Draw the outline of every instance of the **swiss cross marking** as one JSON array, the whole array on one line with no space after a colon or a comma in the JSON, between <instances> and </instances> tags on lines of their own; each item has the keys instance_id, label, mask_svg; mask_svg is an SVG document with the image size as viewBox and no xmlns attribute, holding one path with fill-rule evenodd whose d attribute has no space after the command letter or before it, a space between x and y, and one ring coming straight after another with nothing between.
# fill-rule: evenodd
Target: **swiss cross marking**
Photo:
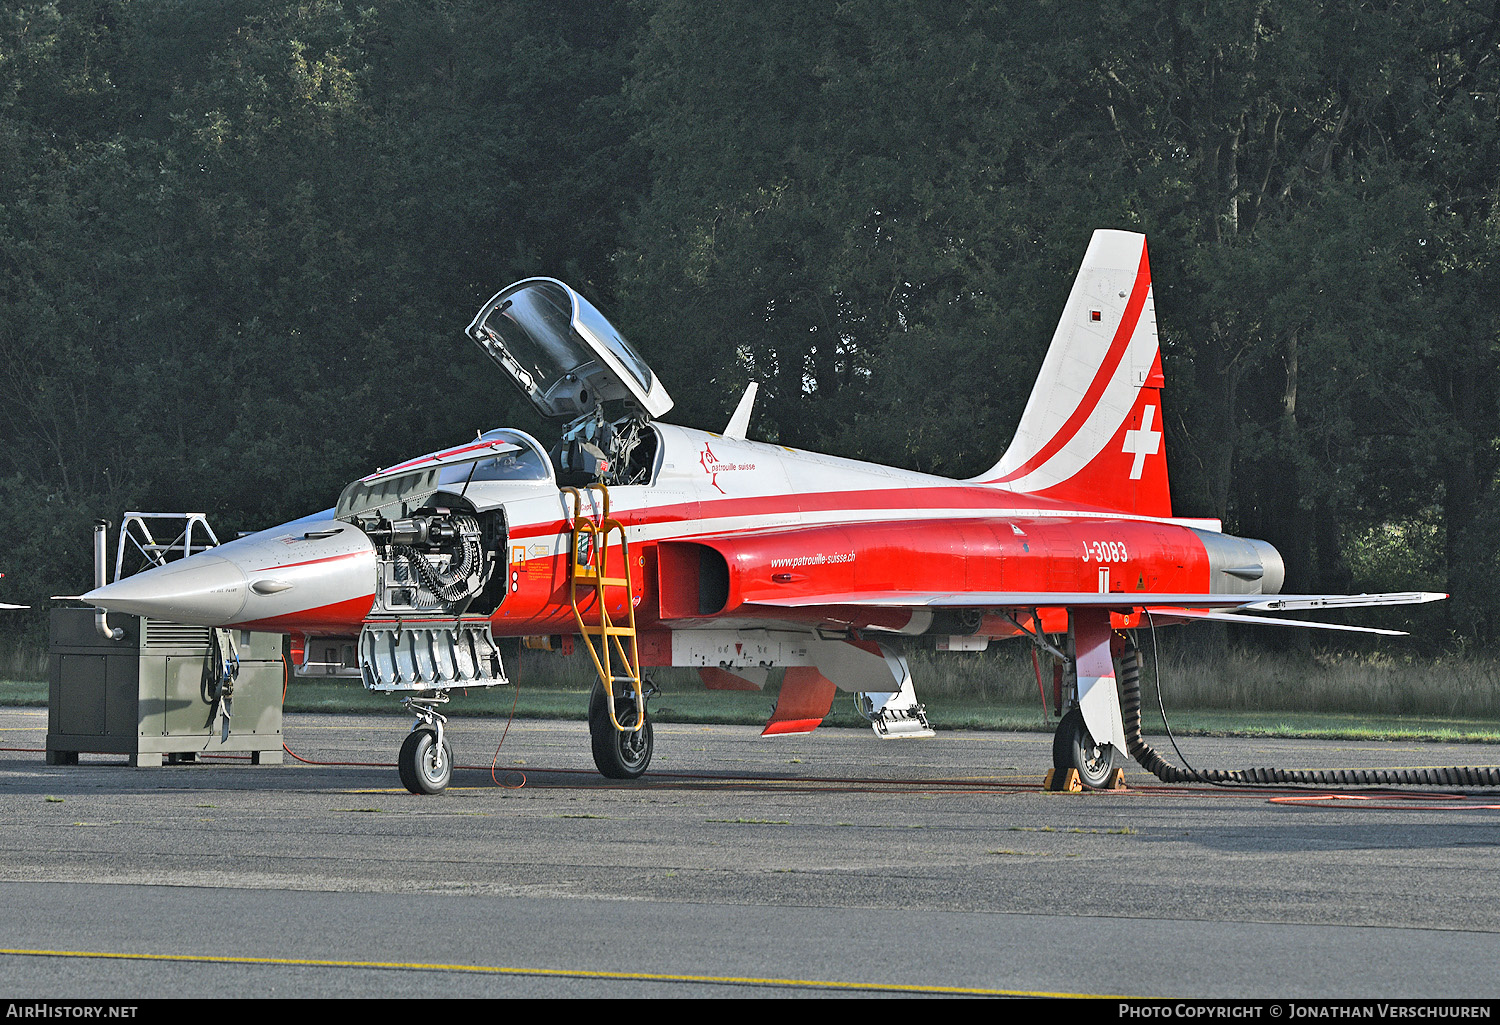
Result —
<instances>
[{"instance_id":1,"label":"swiss cross marking","mask_svg":"<svg viewBox=\"0 0 1500 1025\"><path fill-rule=\"evenodd\" d=\"M1123 450L1124 454L1133 454L1134 458L1129 479L1136 480L1141 479L1145 457L1156 454L1161 444L1162 432L1151 430L1155 409L1154 405L1145 405L1140 430L1128 430L1125 434Z\"/></svg>"}]
</instances>

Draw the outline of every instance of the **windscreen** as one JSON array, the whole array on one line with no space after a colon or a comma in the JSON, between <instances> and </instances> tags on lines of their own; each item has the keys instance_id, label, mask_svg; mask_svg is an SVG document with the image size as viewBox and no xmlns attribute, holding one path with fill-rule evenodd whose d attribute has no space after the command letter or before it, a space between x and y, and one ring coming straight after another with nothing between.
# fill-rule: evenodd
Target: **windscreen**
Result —
<instances>
[{"instance_id":1,"label":"windscreen","mask_svg":"<svg viewBox=\"0 0 1500 1025\"><path fill-rule=\"evenodd\" d=\"M455 463L442 468L439 480L441 486L456 485L460 486L470 482L493 481L546 481L550 479L550 471L542 456L534 449L528 447L491 458L469 463Z\"/></svg>"}]
</instances>

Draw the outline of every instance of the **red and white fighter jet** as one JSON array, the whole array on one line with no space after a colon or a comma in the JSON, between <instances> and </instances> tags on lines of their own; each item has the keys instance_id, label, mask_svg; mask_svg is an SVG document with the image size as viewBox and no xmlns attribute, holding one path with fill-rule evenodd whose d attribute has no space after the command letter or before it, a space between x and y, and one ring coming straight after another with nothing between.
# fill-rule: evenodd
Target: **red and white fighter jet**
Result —
<instances>
[{"instance_id":1,"label":"red and white fighter jet","mask_svg":"<svg viewBox=\"0 0 1500 1025\"><path fill-rule=\"evenodd\" d=\"M1059 659L1068 690L1053 757L1092 786L1104 786L1125 746L1111 640L1138 625L1213 618L1301 626L1316 624L1254 615L1266 611L1417 603L1445 596L1427 593L1280 596L1284 564L1271 544L1224 535L1217 521L1172 516L1161 402L1163 380L1145 239L1139 234L1102 229L1094 234L1013 441L993 469L961 481L748 440L753 384L724 432L716 434L658 422L673 404L651 369L594 306L561 281L534 277L509 286L483 306L466 331L546 416L567 422L550 451L524 432L504 428L380 471L345 487L334 508L95 589L83 599L105 609L219 628L290 633L300 672L357 674L370 689L401 694L418 719L398 759L403 781L413 792L440 792L451 777L452 759L439 708L451 689L507 683L495 636L583 640L599 672L589 711L595 761L606 775L629 778L646 771L653 745L643 667L697 666L710 687L756 689L774 667L786 671L767 734L811 731L827 713L836 690L851 691L881 737L929 734L902 649L911 644L977 651L994 639L1026 636Z\"/></svg>"}]
</instances>

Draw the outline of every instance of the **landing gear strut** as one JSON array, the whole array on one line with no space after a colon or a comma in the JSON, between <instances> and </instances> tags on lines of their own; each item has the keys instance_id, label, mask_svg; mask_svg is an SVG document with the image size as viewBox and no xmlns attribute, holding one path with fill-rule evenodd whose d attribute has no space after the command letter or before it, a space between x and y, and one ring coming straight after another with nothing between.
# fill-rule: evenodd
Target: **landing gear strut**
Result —
<instances>
[{"instance_id":1,"label":"landing gear strut","mask_svg":"<svg viewBox=\"0 0 1500 1025\"><path fill-rule=\"evenodd\" d=\"M1111 744L1097 742L1086 727L1081 710L1075 705L1063 717L1053 738L1053 766L1059 772L1075 768L1081 784L1090 789L1106 789L1115 770L1118 752Z\"/></svg>"},{"instance_id":2,"label":"landing gear strut","mask_svg":"<svg viewBox=\"0 0 1500 1025\"><path fill-rule=\"evenodd\" d=\"M1033 640L1061 661L1061 677L1058 681L1058 708L1067 707L1053 738L1053 769L1059 774L1075 769L1079 784L1093 790L1107 789L1117 772L1116 761L1125 746L1113 651L1121 646L1122 635L1112 628L1109 609L1086 607L1069 610L1067 642L1062 651L1043 639L1039 632L1032 632Z\"/></svg>"},{"instance_id":3,"label":"landing gear strut","mask_svg":"<svg viewBox=\"0 0 1500 1025\"><path fill-rule=\"evenodd\" d=\"M450 784L453 770L453 759L451 746L444 734L445 718L433 708L433 704L448 701L446 691L428 693L406 699L407 708L420 719L402 744L398 758L398 773L403 784L411 793L428 795L440 793Z\"/></svg>"},{"instance_id":4,"label":"landing gear strut","mask_svg":"<svg viewBox=\"0 0 1500 1025\"><path fill-rule=\"evenodd\" d=\"M623 729L617 729L611 719L605 693L600 684L596 684L590 698L589 725L594 761L601 774L611 779L636 779L645 772L652 758L654 742L652 724L643 707L638 714L633 688L626 688L624 696L616 695L614 701L615 715ZM634 728L639 721L639 730Z\"/></svg>"}]
</instances>

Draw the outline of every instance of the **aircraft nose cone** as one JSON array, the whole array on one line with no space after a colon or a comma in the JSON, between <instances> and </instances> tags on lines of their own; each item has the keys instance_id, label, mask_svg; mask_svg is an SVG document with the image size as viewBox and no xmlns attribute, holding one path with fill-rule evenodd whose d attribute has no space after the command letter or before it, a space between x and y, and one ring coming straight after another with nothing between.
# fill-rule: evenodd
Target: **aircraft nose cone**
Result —
<instances>
[{"instance_id":1,"label":"aircraft nose cone","mask_svg":"<svg viewBox=\"0 0 1500 1025\"><path fill-rule=\"evenodd\" d=\"M245 604L248 588L245 574L233 561L205 553L123 579L82 595L82 600L109 610L161 620L207 626L220 626L234 622Z\"/></svg>"}]
</instances>

